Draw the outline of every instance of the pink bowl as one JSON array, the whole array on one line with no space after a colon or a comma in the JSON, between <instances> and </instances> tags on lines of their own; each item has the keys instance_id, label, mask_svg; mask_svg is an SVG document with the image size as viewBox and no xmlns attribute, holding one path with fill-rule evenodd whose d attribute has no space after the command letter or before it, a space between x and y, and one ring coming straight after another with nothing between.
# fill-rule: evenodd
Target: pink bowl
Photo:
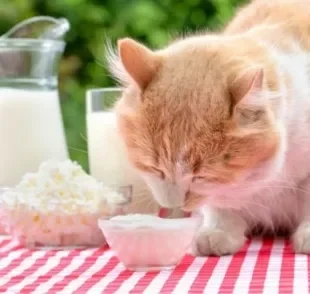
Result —
<instances>
[{"instance_id":1,"label":"pink bowl","mask_svg":"<svg viewBox=\"0 0 310 294\"><path fill-rule=\"evenodd\" d=\"M17 203L13 208L4 201L4 197L1 197L1 192L8 191L0 188L0 225L4 232L10 235L21 244L26 247L95 247L107 245L105 239L101 231L98 227L98 219L107 214L88 212L90 213L68 214L61 212L61 207L56 206L51 210L43 211L35 207L28 205ZM121 214L123 214L123 210L131 200L132 186L116 187L128 202L115 206L111 211L111 216ZM84 205L76 203L76 206Z\"/></svg>"},{"instance_id":2,"label":"pink bowl","mask_svg":"<svg viewBox=\"0 0 310 294\"><path fill-rule=\"evenodd\" d=\"M140 271L147 271L167 269L172 269L180 262L190 247L196 232L201 222L201 218L197 217L190 217L188 218L166 219L152 227L142 226L135 221L113 220L102 219L98 221L99 226L103 232L107 242L118 258L129 270Z\"/></svg>"},{"instance_id":3,"label":"pink bowl","mask_svg":"<svg viewBox=\"0 0 310 294\"><path fill-rule=\"evenodd\" d=\"M0 235L7 235L7 233L4 226L1 222L0 220ZM0 211L1 209L1 197L2 193L3 193L9 190L9 188L3 187L1 188L0 189Z\"/></svg>"}]
</instances>

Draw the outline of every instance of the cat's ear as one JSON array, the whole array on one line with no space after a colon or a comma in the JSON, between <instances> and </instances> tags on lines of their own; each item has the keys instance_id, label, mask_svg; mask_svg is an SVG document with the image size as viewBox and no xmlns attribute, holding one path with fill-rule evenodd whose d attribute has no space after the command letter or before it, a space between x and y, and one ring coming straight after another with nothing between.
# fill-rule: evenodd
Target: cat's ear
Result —
<instances>
[{"instance_id":1,"label":"cat's ear","mask_svg":"<svg viewBox=\"0 0 310 294\"><path fill-rule=\"evenodd\" d=\"M240 77L235 80L230 89L233 100L236 104L241 103L250 103L248 102L254 103L254 101L249 101L249 99L253 100L256 98L252 95L263 90L264 75L264 71L263 68L259 68L254 70L248 71L245 73ZM258 102L260 101L256 101L256 105Z\"/></svg>"},{"instance_id":2,"label":"cat's ear","mask_svg":"<svg viewBox=\"0 0 310 294\"><path fill-rule=\"evenodd\" d=\"M235 82L231 88L231 95L233 100L234 108L234 118L240 127L249 126L254 124L257 126L262 126L266 123L267 113L267 101L263 91L264 81L264 70L261 68L255 70L249 71L242 76Z\"/></svg>"},{"instance_id":3,"label":"cat's ear","mask_svg":"<svg viewBox=\"0 0 310 294\"><path fill-rule=\"evenodd\" d=\"M118 49L121 62L124 68L129 75L137 84L142 90L149 84L154 77L157 69L160 64L160 60L159 56L149 49L141 44L129 38L125 38L118 41Z\"/></svg>"}]
</instances>

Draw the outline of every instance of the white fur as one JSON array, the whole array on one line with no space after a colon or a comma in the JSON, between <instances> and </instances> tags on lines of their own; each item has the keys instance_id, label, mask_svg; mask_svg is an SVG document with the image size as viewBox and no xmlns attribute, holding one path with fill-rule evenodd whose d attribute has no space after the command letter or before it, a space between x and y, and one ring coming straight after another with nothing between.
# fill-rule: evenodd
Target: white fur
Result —
<instances>
[{"instance_id":1,"label":"white fur","mask_svg":"<svg viewBox=\"0 0 310 294\"><path fill-rule=\"evenodd\" d=\"M113 47L110 41L106 41L106 48L105 53L108 67L110 72L115 79L123 86L127 86L133 83L135 83L129 74L128 74L123 65L120 57L118 53Z\"/></svg>"},{"instance_id":2,"label":"white fur","mask_svg":"<svg viewBox=\"0 0 310 294\"><path fill-rule=\"evenodd\" d=\"M245 232L260 224L266 229L273 230L279 227L285 227L293 231L292 241L296 252L305 253L310 253L310 147L310 80L309 71L310 55L299 48L297 40L294 46L295 50L290 54L285 54L273 44L264 43L260 41L261 45L267 47L269 52L277 63L277 70L280 80L284 74L288 74L291 81L291 88L285 88L282 83L282 95L278 95L278 112L277 119L282 139L282 145L277 157L272 165L278 167L269 176L263 175L263 181L258 181L254 190L250 187L246 187L241 191L237 186L235 190L229 186L227 191L232 207L237 206L243 201L243 206L239 214L227 216L224 209L212 209L210 205L208 210L201 210L205 217L205 224L197 238L196 247L203 237L205 247L202 253L219 255L236 252L243 245ZM240 226L239 217L246 221L246 226ZM211 190L206 190L207 195ZM306 179L303 183L299 182Z\"/></svg>"}]
</instances>

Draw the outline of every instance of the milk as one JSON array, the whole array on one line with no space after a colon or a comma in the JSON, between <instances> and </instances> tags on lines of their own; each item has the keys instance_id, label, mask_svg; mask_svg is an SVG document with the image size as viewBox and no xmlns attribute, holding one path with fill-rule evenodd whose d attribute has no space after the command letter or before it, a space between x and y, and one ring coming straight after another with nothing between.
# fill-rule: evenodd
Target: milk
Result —
<instances>
[{"instance_id":1,"label":"milk","mask_svg":"<svg viewBox=\"0 0 310 294\"><path fill-rule=\"evenodd\" d=\"M89 162L91 175L108 185L116 187L132 185L133 189L133 198L132 203L127 212L153 213L157 213L159 208L153 199L150 191L140 176L129 162L127 156L124 144L118 132L116 122L116 115L112 112L101 112L92 112L87 114L87 123L88 145Z\"/></svg>"},{"instance_id":2,"label":"milk","mask_svg":"<svg viewBox=\"0 0 310 294\"><path fill-rule=\"evenodd\" d=\"M20 181L22 176L27 172L35 172L38 168L41 162L50 159L64 160L68 158L66 143L63 128L58 96L58 92L53 90L41 91L43 90L28 90L5 88L0 88L0 186L10 186L15 185Z\"/></svg>"}]
</instances>

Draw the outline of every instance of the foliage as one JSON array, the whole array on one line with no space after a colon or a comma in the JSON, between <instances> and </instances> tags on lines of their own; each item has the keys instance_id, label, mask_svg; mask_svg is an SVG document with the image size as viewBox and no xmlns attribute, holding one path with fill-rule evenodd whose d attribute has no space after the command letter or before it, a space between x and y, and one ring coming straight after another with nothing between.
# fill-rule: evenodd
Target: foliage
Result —
<instances>
[{"instance_id":1,"label":"foliage","mask_svg":"<svg viewBox=\"0 0 310 294\"><path fill-rule=\"evenodd\" d=\"M71 24L71 29L67 36L67 48L60 69L60 89L63 114L67 138L71 156L74 160L78 161L87 169L87 149L85 125L85 90L94 87L104 87L113 86L113 82L109 76L104 66L104 49L106 36L114 42L120 37L129 36L141 41L153 48L164 46L172 36L193 31L218 28L230 19L236 6L240 4L245 0L186 0L182 1L172 0L55 0L14 0L6 1L2 0L0 11L0 33L4 33L17 22L35 15L48 15L67 18Z\"/></svg>"}]
</instances>

